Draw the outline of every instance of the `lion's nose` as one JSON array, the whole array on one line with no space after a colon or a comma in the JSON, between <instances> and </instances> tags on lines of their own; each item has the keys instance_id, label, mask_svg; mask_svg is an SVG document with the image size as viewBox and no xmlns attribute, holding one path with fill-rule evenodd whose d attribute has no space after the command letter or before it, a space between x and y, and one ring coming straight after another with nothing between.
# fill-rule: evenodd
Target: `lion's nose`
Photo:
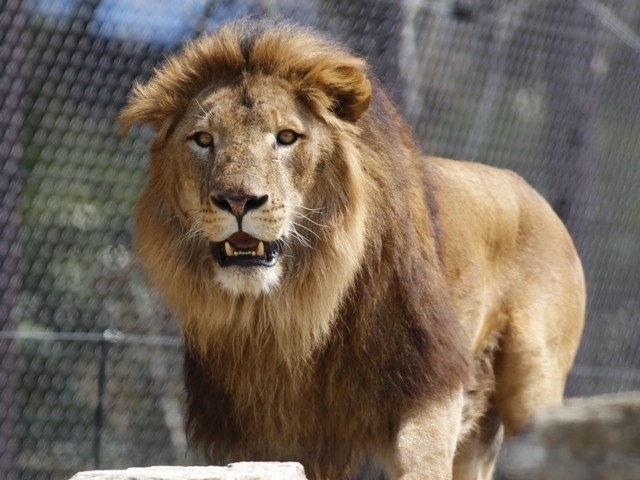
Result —
<instances>
[{"instance_id":1,"label":"lion's nose","mask_svg":"<svg viewBox=\"0 0 640 480\"><path fill-rule=\"evenodd\" d=\"M222 192L224 193L211 194L210 197L211 201L216 207L229 212L238 218L243 217L248 211L258 209L268 201L268 195L257 196L237 194L238 193Z\"/></svg>"}]
</instances>

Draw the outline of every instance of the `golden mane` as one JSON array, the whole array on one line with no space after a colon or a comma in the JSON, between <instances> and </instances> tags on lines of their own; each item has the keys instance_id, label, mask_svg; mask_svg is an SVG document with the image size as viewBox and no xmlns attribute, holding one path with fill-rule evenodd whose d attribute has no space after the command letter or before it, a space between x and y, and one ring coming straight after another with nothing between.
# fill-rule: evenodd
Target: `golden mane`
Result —
<instances>
[{"instance_id":1,"label":"golden mane","mask_svg":"<svg viewBox=\"0 0 640 480\"><path fill-rule=\"evenodd\" d=\"M135 85L129 103L120 116L123 132L127 132L134 122L150 123L158 132L153 148L158 158L152 164L149 188L158 191L143 196L136 209L138 250L147 265L152 280L159 285L172 309L178 312L186 340L206 356L220 344L233 344L236 351L241 351L250 337L257 362L264 362L265 352L278 352L277 357L296 371L327 338L337 312L361 262L365 245L365 203L362 198L371 187L362 172L361 152L354 145L353 137L360 131L353 122L367 109L371 96L371 86L366 74L366 62L318 35L288 24L277 25L264 21L257 30L243 21L224 26L217 34L190 43L180 55L169 58L154 74L148 83ZM278 290L267 296L237 298L215 288L197 253L208 250L196 241L180 242L185 230L169 219L176 217L177 207L167 208L157 197L176 197L172 192L160 192L166 188L153 164L163 164L161 147L174 122L178 120L198 93L235 78L257 74L273 75L285 80L292 94L332 127L335 133L334 164L344 166L342 173L328 191L318 192L317 205L326 211L321 221L328 224L315 236L322 237L314 251L302 251L296 266L296 274L287 276Z\"/></svg>"},{"instance_id":2,"label":"golden mane","mask_svg":"<svg viewBox=\"0 0 640 480\"><path fill-rule=\"evenodd\" d=\"M123 134L128 132L134 122L150 123L163 136L171 125L167 120L174 119L185 110L196 94L206 88L246 72L250 74L262 73L281 77L290 83L294 94L328 122L334 122L334 115L347 120L354 120L360 117L368 107L371 95L371 87L367 78L365 61L347 52L344 48L314 32L286 23L280 23L264 20L256 26L255 22L242 21L226 24L214 35L201 38L188 44L178 56L170 57L162 67L156 70L151 80L145 85L135 84L131 96L136 99L121 112L120 120Z\"/></svg>"}]
</instances>

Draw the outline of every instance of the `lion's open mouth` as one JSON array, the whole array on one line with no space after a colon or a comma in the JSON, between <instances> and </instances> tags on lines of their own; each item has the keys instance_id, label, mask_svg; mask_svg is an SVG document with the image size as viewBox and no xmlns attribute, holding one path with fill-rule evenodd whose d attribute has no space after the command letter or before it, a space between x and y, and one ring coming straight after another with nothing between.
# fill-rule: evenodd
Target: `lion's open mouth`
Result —
<instances>
[{"instance_id":1,"label":"lion's open mouth","mask_svg":"<svg viewBox=\"0 0 640 480\"><path fill-rule=\"evenodd\" d=\"M222 242L210 242L211 250L214 257L222 267L234 266L249 267L255 266L272 267L277 263L281 254L281 248L278 242L266 242L258 239L244 232L238 231Z\"/></svg>"}]
</instances>

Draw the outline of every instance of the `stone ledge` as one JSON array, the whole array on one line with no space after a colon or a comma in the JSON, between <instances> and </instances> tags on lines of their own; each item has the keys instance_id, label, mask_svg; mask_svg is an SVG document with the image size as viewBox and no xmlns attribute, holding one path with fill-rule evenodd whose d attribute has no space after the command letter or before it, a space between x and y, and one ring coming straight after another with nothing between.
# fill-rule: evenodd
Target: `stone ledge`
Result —
<instances>
[{"instance_id":1,"label":"stone ledge","mask_svg":"<svg viewBox=\"0 0 640 480\"><path fill-rule=\"evenodd\" d=\"M293 462L240 462L221 467L216 466L194 467L158 466L140 468L130 468L123 470L102 470L79 472L69 480L306 480L304 469L301 464Z\"/></svg>"},{"instance_id":2,"label":"stone ledge","mask_svg":"<svg viewBox=\"0 0 640 480\"><path fill-rule=\"evenodd\" d=\"M538 412L525 432L506 441L502 453L502 474L510 480L564 480L569 479L592 480L640 480L640 392L566 400L565 405L544 409ZM106 471L89 471L76 474L71 480L307 480L302 465L292 462L241 462L222 467L179 467L159 466Z\"/></svg>"},{"instance_id":3,"label":"stone ledge","mask_svg":"<svg viewBox=\"0 0 640 480\"><path fill-rule=\"evenodd\" d=\"M538 412L525 432L505 442L502 454L504 472L509 480L564 480L569 479L592 480L610 479L621 480L640 480L640 392L627 393L567 400L564 405L545 409Z\"/></svg>"}]
</instances>

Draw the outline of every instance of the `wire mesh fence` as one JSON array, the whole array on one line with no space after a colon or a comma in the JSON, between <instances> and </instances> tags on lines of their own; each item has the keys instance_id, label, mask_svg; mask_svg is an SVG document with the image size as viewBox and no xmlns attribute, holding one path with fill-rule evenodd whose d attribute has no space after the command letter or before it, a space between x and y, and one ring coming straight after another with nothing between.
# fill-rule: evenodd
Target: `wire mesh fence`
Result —
<instances>
[{"instance_id":1,"label":"wire mesh fence","mask_svg":"<svg viewBox=\"0 0 640 480\"><path fill-rule=\"evenodd\" d=\"M144 177L149 130L139 129L126 140L119 139L116 117L135 78L144 78L171 50L227 20L244 15L277 15L317 26L343 40L369 60L417 132L426 153L480 161L516 170L547 197L573 234L585 264L589 287L589 314L583 342L566 391L571 396L640 389L640 148L640 4L634 0L374 0L311 0L300 5L292 0L194 0L172 1L76 0L4 0L0 5L0 266L0 477L10 479L60 479L82 469L199 462L187 446L182 427L182 349L177 330L136 265L131 246L131 211Z\"/></svg>"}]
</instances>

